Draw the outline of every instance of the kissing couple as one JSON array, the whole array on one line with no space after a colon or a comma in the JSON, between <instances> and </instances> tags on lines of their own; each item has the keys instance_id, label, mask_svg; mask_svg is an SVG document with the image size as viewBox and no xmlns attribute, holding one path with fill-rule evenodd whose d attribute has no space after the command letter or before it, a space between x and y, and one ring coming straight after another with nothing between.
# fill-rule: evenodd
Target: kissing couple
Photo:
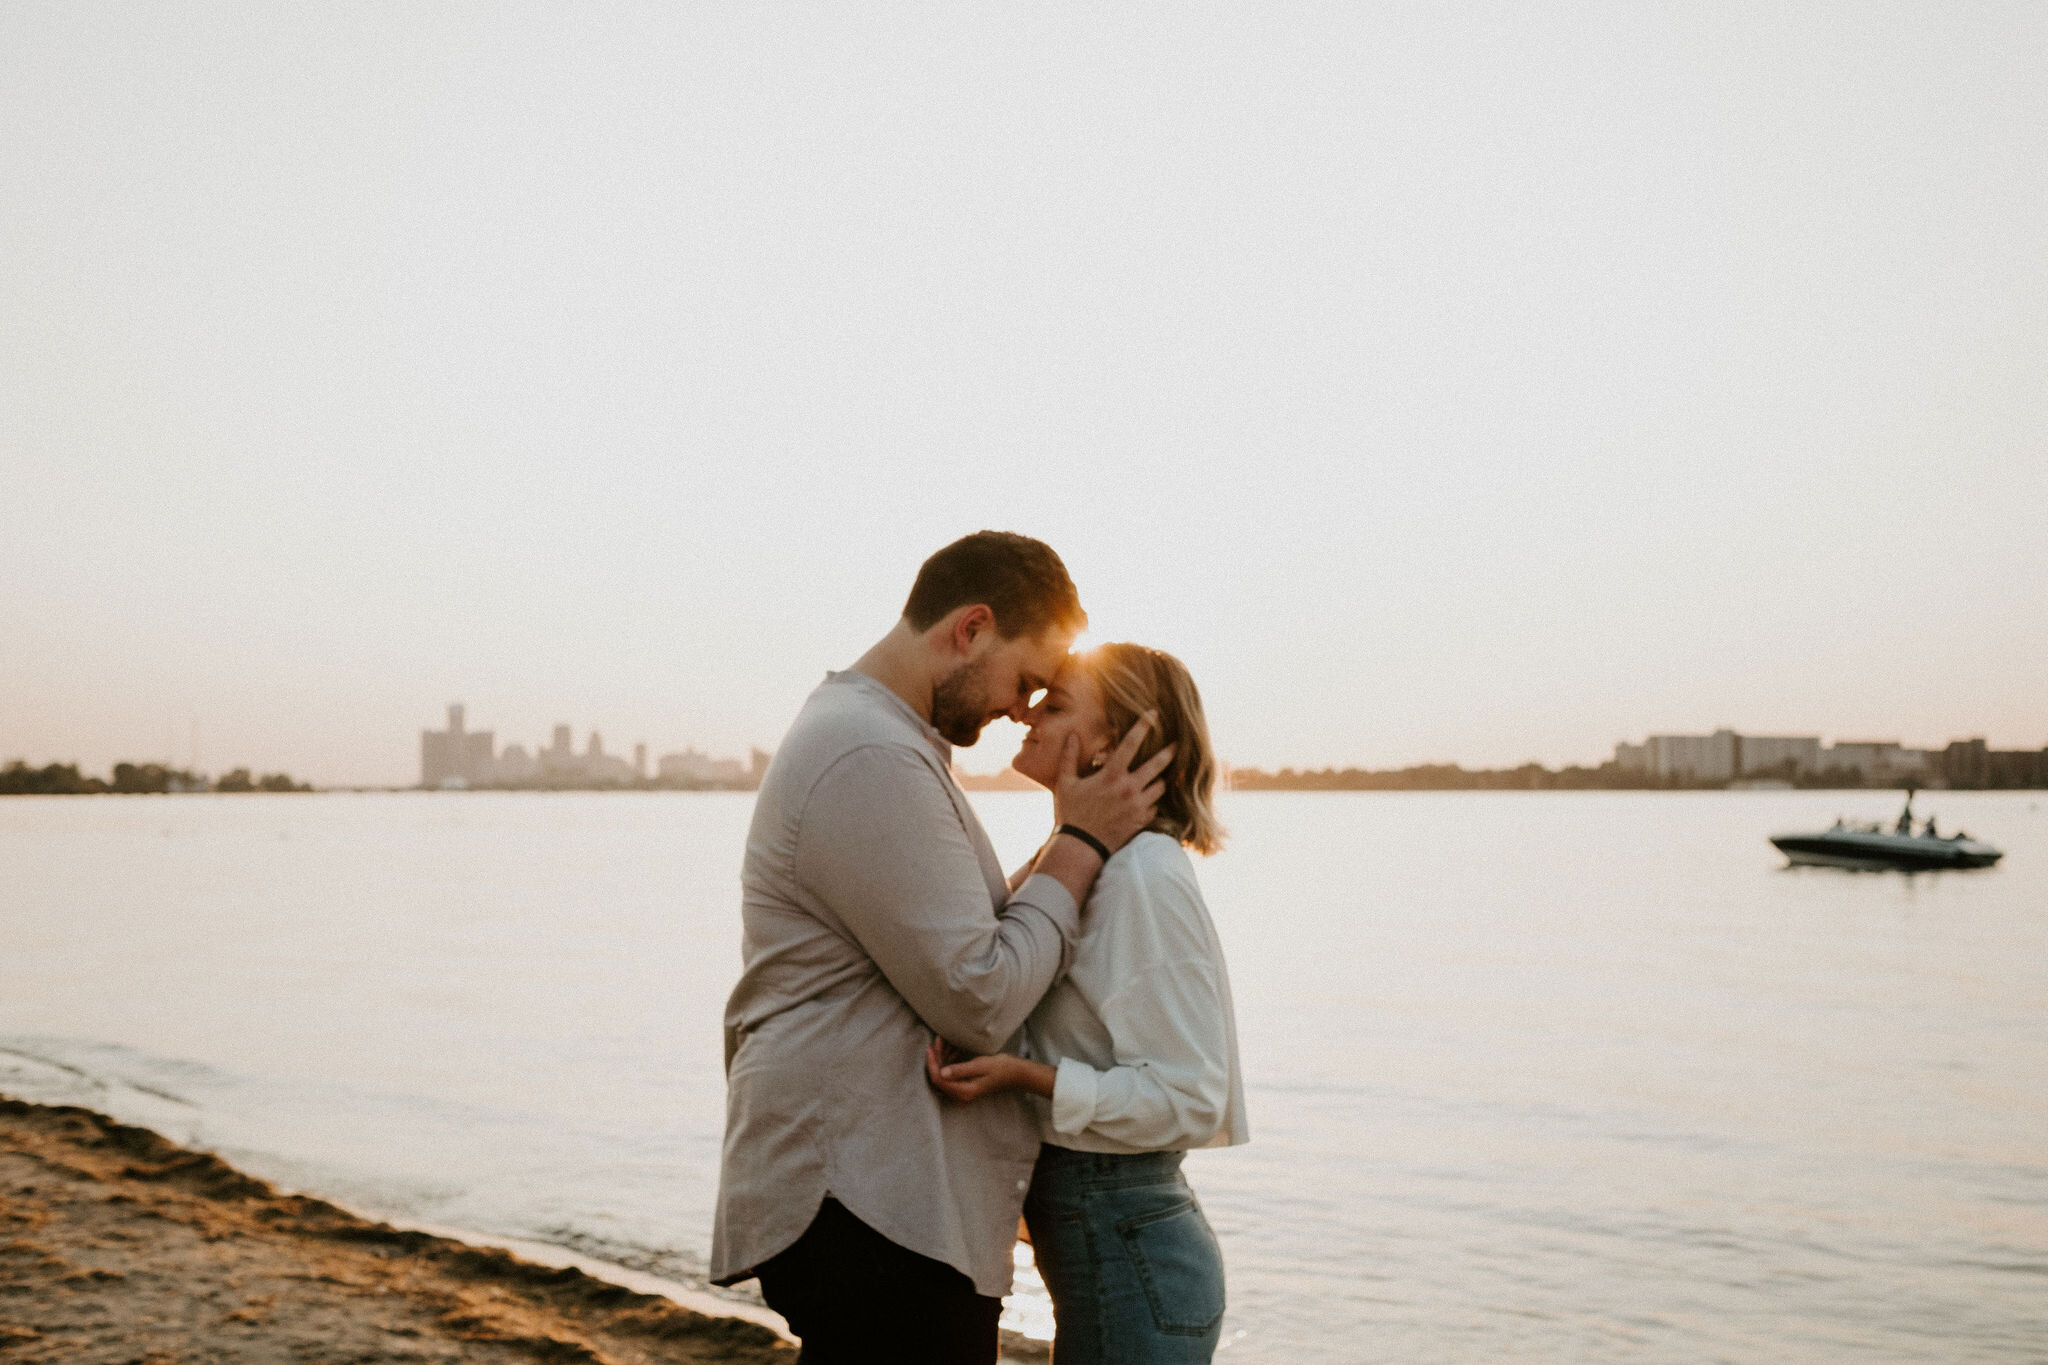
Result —
<instances>
[{"instance_id":1,"label":"kissing couple","mask_svg":"<svg viewBox=\"0 0 2048 1365\"><path fill-rule=\"evenodd\" d=\"M1070 652L1087 619L1063 563L1048 545L1021 535L985 530L945 546L922 565L899 620L871 650L813 690L765 771L747 840L742 873L743 972L724 1013L727 1112L711 1271L720 1285L753 1278L802 1343L801 1365L993 1365L1021 1216L1055 1309L1057 1365L1210 1361L1221 1331L1225 1281L1218 1243L1179 1167L1187 1149L1243 1143L1248 1137L1228 973L1189 855L1221 846L1213 803L1218 768L1194 680L1172 655L1128 643ZM1034 856L1008 876L952 771L952 753L1001 715L1030 727L1013 767L1052 792L1054 828Z\"/></svg>"}]
</instances>

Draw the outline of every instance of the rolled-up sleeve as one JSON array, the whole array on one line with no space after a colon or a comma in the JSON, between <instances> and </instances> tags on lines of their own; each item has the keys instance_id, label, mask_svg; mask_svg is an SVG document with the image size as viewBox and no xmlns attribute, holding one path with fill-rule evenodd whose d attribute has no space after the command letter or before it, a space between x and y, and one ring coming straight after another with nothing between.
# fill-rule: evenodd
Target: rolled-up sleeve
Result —
<instances>
[{"instance_id":1,"label":"rolled-up sleeve","mask_svg":"<svg viewBox=\"0 0 2048 1365\"><path fill-rule=\"evenodd\" d=\"M1003 1047L1062 969L1080 915L1073 898L1058 881L1034 874L999 908L993 901L975 849L939 773L916 753L893 745L871 745L848 752L821 776L804 802L797 829L794 868L799 879L838 919L921 1019L947 1040L979 1053Z\"/></svg>"},{"instance_id":2,"label":"rolled-up sleeve","mask_svg":"<svg viewBox=\"0 0 2048 1365\"><path fill-rule=\"evenodd\" d=\"M1206 962L1177 962L1147 970L1103 1006L1103 1022L1113 1038L1116 1065L1098 1070L1071 1056L1059 1061L1051 1105L1053 1130L1072 1137L1088 1130L1140 1150L1173 1150L1201 1146L1214 1137L1224 1121L1230 1099L1229 1046L1225 1020L1228 1007L1215 972Z\"/></svg>"}]
</instances>

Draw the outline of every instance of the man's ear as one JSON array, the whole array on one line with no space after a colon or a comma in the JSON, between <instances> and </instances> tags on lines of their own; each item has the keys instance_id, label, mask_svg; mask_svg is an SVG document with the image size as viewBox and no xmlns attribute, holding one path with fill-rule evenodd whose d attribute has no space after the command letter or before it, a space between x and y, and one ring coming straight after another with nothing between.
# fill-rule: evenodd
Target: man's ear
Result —
<instances>
[{"instance_id":1,"label":"man's ear","mask_svg":"<svg viewBox=\"0 0 2048 1365\"><path fill-rule=\"evenodd\" d=\"M964 657L973 653L976 641L995 634L995 619L991 608L984 604L975 604L962 609L954 619L949 639L954 652Z\"/></svg>"}]
</instances>

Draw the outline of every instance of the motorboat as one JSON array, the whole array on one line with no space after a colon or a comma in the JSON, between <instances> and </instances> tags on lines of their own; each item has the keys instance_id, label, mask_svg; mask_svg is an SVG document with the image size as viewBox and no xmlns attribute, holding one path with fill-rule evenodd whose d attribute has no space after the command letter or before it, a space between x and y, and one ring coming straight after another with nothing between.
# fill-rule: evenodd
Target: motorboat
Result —
<instances>
[{"instance_id":1,"label":"motorboat","mask_svg":"<svg viewBox=\"0 0 2048 1365\"><path fill-rule=\"evenodd\" d=\"M1877 824L1855 825L1838 818L1832 827L1819 833L1773 835L1770 841L1795 865L1827 866L1863 870L1930 870L1991 867L2004 855L2002 850L1969 837L1965 832L1939 835L1932 816L1918 833L1913 830L1912 804L1914 793L1909 790L1905 807L1890 831Z\"/></svg>"}]
</instances>

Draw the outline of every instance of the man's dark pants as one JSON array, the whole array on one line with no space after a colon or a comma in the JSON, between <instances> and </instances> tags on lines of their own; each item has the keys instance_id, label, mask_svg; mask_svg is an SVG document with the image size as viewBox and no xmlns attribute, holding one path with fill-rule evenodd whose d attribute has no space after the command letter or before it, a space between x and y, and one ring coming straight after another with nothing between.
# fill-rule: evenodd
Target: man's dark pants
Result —
<instances>
[{"instance_id":1,"label":"man's dark pants","mask_svg":"<svg viewBox=\"0 0 2048 1365\"><path fill-rule=\"evenodd\" d=\"M757 1274L766 1304L784 1317L803 1344L798 1365L994 1365L998 1356L998 1322L1002 1300L977 1294L971 1280L957 1269L894 1244L857 1219L835 1200L827 1197L809 1228L797 1242L759 1267Z\"/></svg>"}]
</instances>

